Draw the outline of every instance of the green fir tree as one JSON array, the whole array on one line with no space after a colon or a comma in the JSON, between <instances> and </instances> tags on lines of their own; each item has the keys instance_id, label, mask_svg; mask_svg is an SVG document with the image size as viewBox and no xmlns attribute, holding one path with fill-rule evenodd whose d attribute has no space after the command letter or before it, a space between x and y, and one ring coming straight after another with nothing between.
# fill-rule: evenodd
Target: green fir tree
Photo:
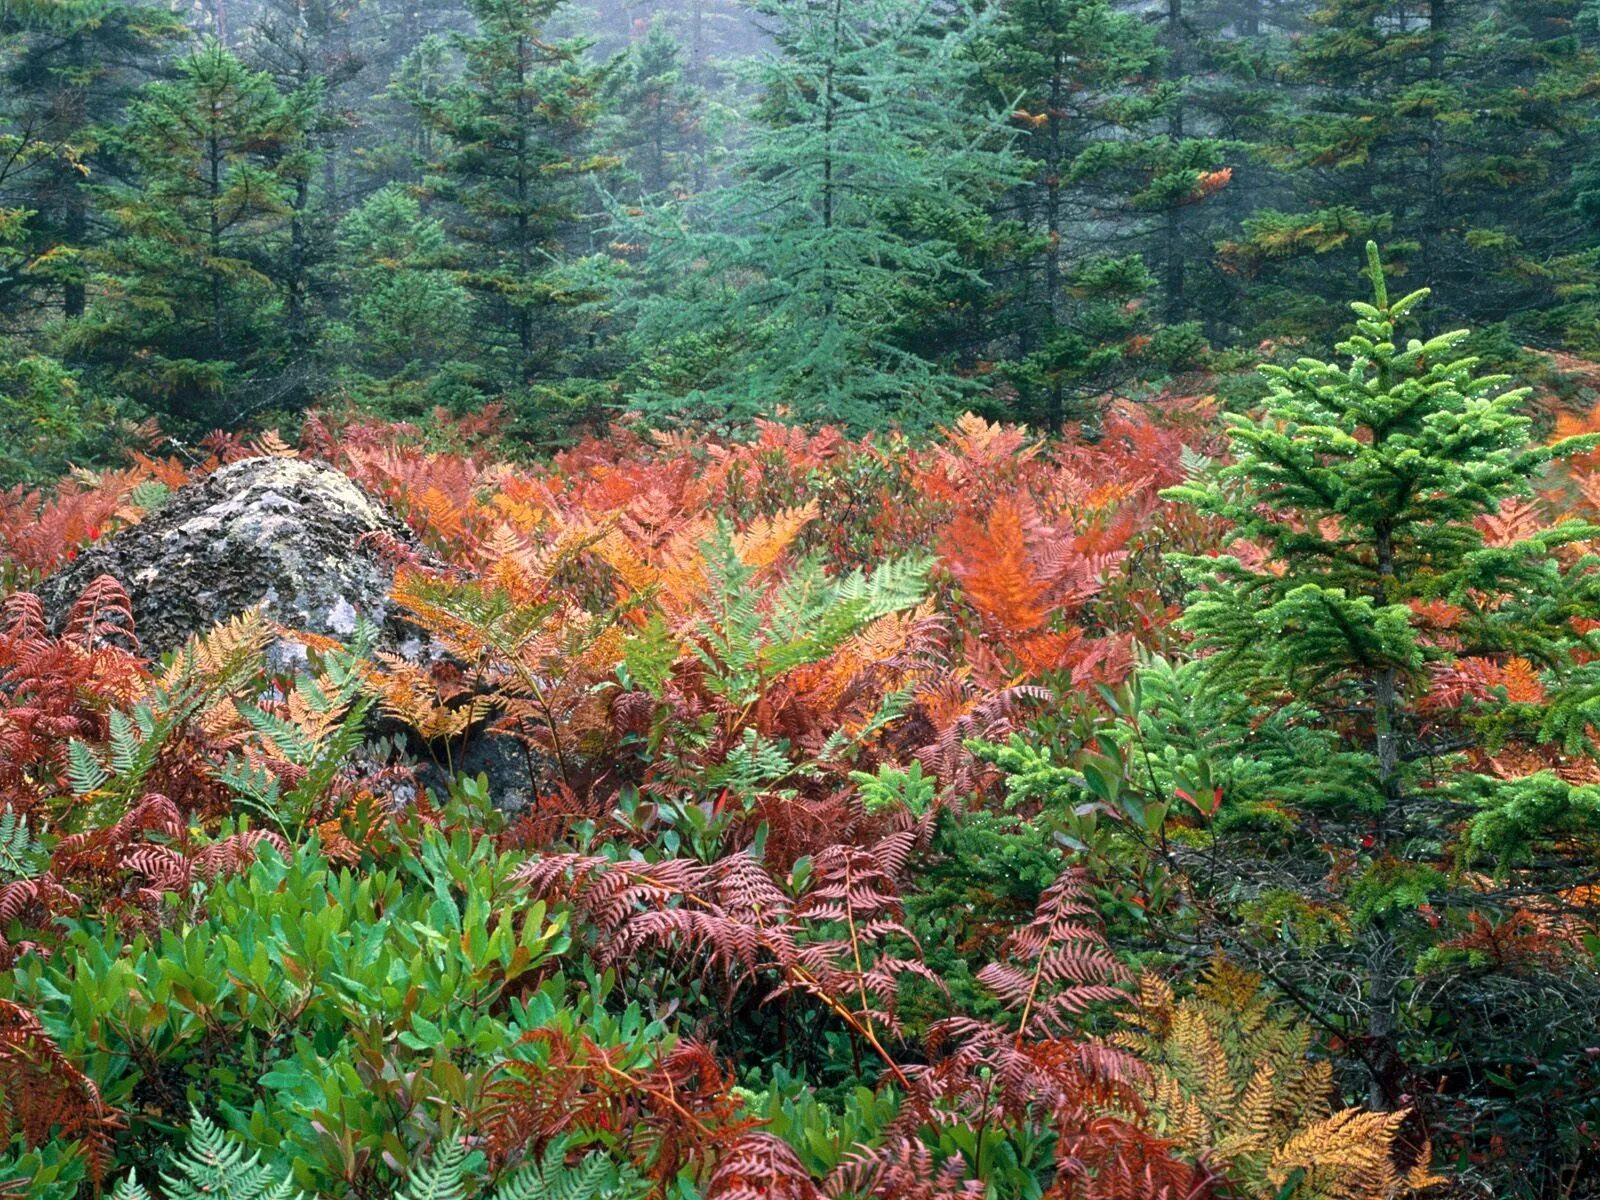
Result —
<instances>
[{"instance_id":1,"label":"green fir tree","mask_svg":"<svg viewBox=\"0 0 1600 1200\"><path fill-rule=\"evenodd\" d=\"M1481 521L1532 490L1550 460L1578 444L1538 447L1519 408L1527 395L1459 351L1464 332L1404 340L1425 290L1391 302L1375 247L1368 245L1373 302L1356 304L1357 331L1339 346L1340 361L1263 368L1271 392L1258 415L1230 419L1231 460L1168 494L1230 524L1251 553L1184 560L1195 589L1182 622L1200 659L1184 671L1146 673L1148 703L1133 740L1165 787L1206 760L1218 807L1203 835L1186 835L1176 850L1207 938L1256 964L1307 1007L1364 1071L1369 1104L1399 1108L1423 1071L1492 1069L1496 1023L1532 1010L1535 989L1475 1026L1469 974L1456 1011L1448 979L1427 1003L1420 975L1451 939L1507 916L1520 900L1573 885L1600 835L1600 788L1562 775L1561 754L1594 754L1595 638L1572 623L1595 609L1596 575L1582 543L1600 530L1571 522L1521 539L1489 538ZM1464 660L1504 672L1495 688L1447 698ZM1513 746L1544 760L1545 769L1505 774L1491 760ZM1504 891L1482 886L1483 872L1511 878ZM1550 1054L1582 1055L1582 1047L1549 1047Z\"/></svg>"},{"instance_id":2,"label":"green fir tree","mask_svg":"<svg viewBox=\"0 0 1600 1200\"><path fill-rule=\"evenodd\" d=\"M316 89L284 96L266 73L251 71L219 43L211 43L175 64L175 78L141 88L114 137L118 154L133 168L129 181L104 188L101 200L117 231L96 257L101 269L93 304L62 342L67 359L85 362L101 384L190 429L239 424L251 415L304 400L311 363L295 355L285 318L290 302L278 265L291 248L296 183L307 172L305 127L318 102Z\"/></svg>"},{"instance_id":3,"label":"green fir tree","mask_svg":"<svg viewBox=\"0 0 1600 1200\"><path fill-rule=\"evenodd\" d=\"M647 357L631 392L634 403L658 413L739 420L786 410L799 419L869 427L897 421L920 426L948 411L967 390L948 364L926 358L897 339L904 317L926 289L967 272L956 239L935 229L937 223L984 218L991 190L1008 182L1014 170L997 115L947 100L976 73L975 46L983 22L962 4L941 19L916 0L807 0L762 5L779 48L756 62L752 73L764 96L761 122L735 156L732 178L691 204L659 210L637 235L649 242L647 273L670 284L644 307L636 334L638 353Z\"/></svg>"}]
</instances>

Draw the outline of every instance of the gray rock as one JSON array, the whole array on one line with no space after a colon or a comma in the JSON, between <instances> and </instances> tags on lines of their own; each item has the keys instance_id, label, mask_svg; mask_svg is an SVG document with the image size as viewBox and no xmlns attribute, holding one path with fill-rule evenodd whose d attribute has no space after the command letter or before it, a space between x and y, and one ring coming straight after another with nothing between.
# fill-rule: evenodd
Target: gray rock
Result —
<instances>
[{"instance_id":1,"label":"gray rock","mask_svg":"<svg viewBox=\"0 0 1600 1200\"><path fill-rule=\"evenodd\" d=\"M452 765L454 776L468 778L484 775L495 807L513 816L519 815L535 805L540 795L548 794L556 788L556 766L537 751L527 748L515 737L480 728L471 733L464 744L455 746ZM417 773L418 784L431 788L441 797L449 791L450 775L434 762L427 762Z\"/></svg>"},{"instance_id":2,"label":"gray rock","mask_svg":"<svg viewBox=\"0 0 1600 1200\"><path fill-rule=\"evenodd\" d=\"M407 527L347 477L328 465L287 458L259 457L232 463L178 492L141 522L92 546L41 588L42 598L58 626L85 585L103 573L119 579L130 594L137 632L146 652L156 656L181 645L188 637L261 602L269 616L289 627L348 639L361 615L380 627L386 641L396 645L411 633L396 622L388 596L394 573L368 535L383 534L414 545ZM275 653L292 657L295 647L280 644Z\"/></svg>"}]
</instances>

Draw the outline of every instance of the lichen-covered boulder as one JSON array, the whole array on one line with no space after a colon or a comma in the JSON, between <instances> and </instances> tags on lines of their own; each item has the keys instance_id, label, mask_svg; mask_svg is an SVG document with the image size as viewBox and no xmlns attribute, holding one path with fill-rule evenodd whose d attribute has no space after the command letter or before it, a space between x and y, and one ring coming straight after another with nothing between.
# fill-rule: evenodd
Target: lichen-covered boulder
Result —
<instances>
[{"instance_id":1,"label":"lichen-covered boulder","mask_svg":"<svg viewBox=\"0 0 1600 1200\"><path fill-rule=\"evenodd\" d=\"M82 588L102 573L118 578L130 595L137 632L146 652L156 656L181 645L189 636L261 603L269 617L295 629L348 639L362 615L397 641L405 634L395 623L388 595L394 574L373 534L410 543L410 532L386 509L340 472L327 465L290 458L258 457L228 464L202 480L179 490L145 520L86 549L69 568L47 580L42 597L59 623Z\"/></svg>"}]
</instances>

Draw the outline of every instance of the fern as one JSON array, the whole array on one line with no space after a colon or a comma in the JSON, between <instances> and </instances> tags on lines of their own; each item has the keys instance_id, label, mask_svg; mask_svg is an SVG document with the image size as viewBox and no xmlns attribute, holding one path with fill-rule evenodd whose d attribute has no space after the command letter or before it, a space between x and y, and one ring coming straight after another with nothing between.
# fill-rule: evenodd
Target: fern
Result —
<instances>
[{"instance_id":1,"label":"fern","mask_svg":"<svg viewBox=\"0 0 1600 1200\"><path fill-rule=\"evenodd\" d=\"M40 867L44 856L43 849L31 835L27 820L8 806L0 810L0 878L23 879L35 874Z\"/></svg>"},{"instance_id":2,"label":"fern","mask_svg":"<svg viewBox=\"0 0 1600 1200\"><path fill-rule=\"evenodd\" d=\"M243 754L230 755L218 777L248 805L287 836L298 835L312 824L320 807L327 803L337 777L363 740L366 717L375 701L368 689L367 657L375 632L370 623L361 622L352 647L327 650L320 676L300 676L289 695L276 706L244 705L239 710L255 735ZM281 779L293 781L285 791Z\"/></svg>"},{"instance_id":3,"label":"fern","mask_svg":"<svg viewBox=\"0 0 1600 1200\"><path fill-rule=\"evenodd\" d=\"M867 621L912 608L922 601L928 590L929 575L935 560L931 556L913 555L880 564L868 574L858 569L841 579L836 586L835 597L839 603L859 606L856 611L860 620Z\"/></svg>"},{"instance_id":4,"label":"fern","mask_svg":"<svg viewBox=\"0 0 1600 1200\"><path fill-rule=\"evenodd\" d=\"M1193 996L1177 1001L1169 985L1150 975L1141 979L1136 1027L1116 1036L1115 1043L1138 1055L1152 1069L1144 1090L1151 1128L1223 1174L1238 1194L1263 1200L1392 1200L1434 1183L1425 1151L1414 1169L1403 1173L1396 1165L1396 1138L1407 1113L1330 1112L1327 1099L1333 1089L1330 1064L1310 1060L1311 1035L1304 1025L1278 1016L1261 988L1261 978L1220 958L1214 960Z\"/></svg>"},{"instance_id":5,"label":"fern","mask_svg":"<svg viewBox=\"0 0 1600 1200\"><path fill-rule=\"evenodd\" d=\"M490 1200L641 1200L650 1193L650 1185L630 1165L617 1163L602 1153L590 1153L574 1164L567 1163L574 1147L571 1138L557 1138L546 1148L539 1162L522 1165L502 1181L493 1192Z\"/></svg>"},{"instance_id":6,"label":"fern","mask_svg":"<svg viewBox=\"0 0 1600 1200\"><path fill-rule=\"evenodd\" d=\"M25 1145L36 1148L77 1141L86 1154L90 1177L97 1186L102 1182L111 1159L114 1132L124 1124L121 1114L106 1106L95 1082L77 1068L63 1053L33 1012L9 1000L0 999L0 1145L19 1133Z\"/></svg>"},{"instance_id":7,"label":"fern","mask_svg":"<svg viewBox=\"0 0 1600 1200\"><path fill-rule=\"evenodd\" d=\"M99 791L110 780L111 775L92 750L82 740L72 739L68 744L68 780L74 794L79 797L87 797Z\"/></svg>"},{"instance_id":8,"label":"fern","mask_svg":"<svg viewBox=\"0 0 1600 1200\"><path fill-rule=\"evenodd\" d=\"M765 738L752 728L746 728L739 744L730 750L722 763L710 766L704 774L708 788L726 792L738 798L745 811L749 811L756 796L783 781L811 774L808 764L795 765L791 760L789 746Z\"/></svg>"},{"instance_id":9,"label":"fern","mask_svg":"<svg viewBox=\"0 0 1600 1200\"><path fill-rule=\"evenodd\" d=\"M924 773L920 762L914 761L908 771L887 764L881 765L876 774L852 771L851 778L858 786L864 811L872 815L887 812L907 812L914 818L922 818L933 805L937 789L936 780Z\"/></svg>"},{"instance_id":10,"label":"fern","mask_svg":"<svg viewBox=\"0 0 1600 1200\"><path fill-rule=\"evenodd\" d=\"M296 1200L300 1196L288 1175L274 1170L261 1162L259 1152L246 1158L243 1145L232 1139L198 1110L192 1110L188 1141L185 1150L172 1165L174 1171L161 1175L167 1200ZM138 1183L128 1185L137 1190ZM138 1197L141 1190L131 1193Z\"/></svg>"},{"instance_id":11,"label":"fern","mask_svg":"<svg viewBox=\"0 0 1600 1200\"><path fill-rule=\"evenodd\" d=\"M459 1140L451 1139L443 1144L428 1160L415 1164L408 1173L406 1179L394 1200L466 1200L468 1155L464 1146Z\"/></svg>"}]
</instances>

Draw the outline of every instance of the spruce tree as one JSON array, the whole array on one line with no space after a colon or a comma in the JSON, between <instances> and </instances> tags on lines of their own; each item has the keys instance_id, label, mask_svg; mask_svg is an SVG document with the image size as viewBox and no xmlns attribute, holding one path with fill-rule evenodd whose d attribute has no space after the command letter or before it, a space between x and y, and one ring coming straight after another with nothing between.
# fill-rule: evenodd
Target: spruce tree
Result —
<instances>
[{"instance_id":1,"label":"spruce tree","mask_svg":"<svg viewBox=\"0 0 1600 1200\"><path fill-rule=\"evenodd\" d=\"M1448 989L1425 1004L1418 974L1454 939L1503 919L1517 906L1573 885L1600 832L1600 787L1569 771L1566 755L1593 755L1597 682L1591 626L1598 585L1585 545L1600 529L1569 523L1521 537L1490 520L1533 490L1551 459L1581 443L1536 447L1520 407L1527 396L1458 351L1464 331L1403 341L1425 290L1390 302L1375 246L1368 246L1373 302L1356 304L1356 332L1338 347L1341 360L1262 368L1271 390L1258 415L1230 418L1231 459L1169 495L1231 525L1250 553L1184 560L1195 589L1182 621L1200 659L1178 673L1146 673L1146 707L1133 741L1153 777L1179 769L1216 787L1211 827L1174 850L1202 919L1202 936L1259 965L1291 993L1366 1071L1370 1104L1390 1108L1439 1083L1437 1072L1500 1070L1487 1047L1496 1025L1522 1015L1521 998L1474 1030ZM1502 889L1484 884L1489 872L1512 877Z\"/></svg>"},{"instance_id":2,"label":"spruce tree","mask_svg":"<svg viewBox=\"0 0 1600 1200\"><path fill-rule=\"evenodd\" d=\"M109 169L109 150L100 128L120 119L131 92L155 70L159 54L179 40L183 28L169 8L142 0L20 0L0 6L0 209L20 213L12 244L26 269L7 274L0 265L0 312L38 304L44 291L54 293L48 303L71 319L83 314L87 271L82 252L97 242L104 231L97 219L90 190Z\"/></svg>"},{"instance_id":3,"label":"spruce tree","mask_svg":"<svg viewBox=\"0 0 1600 1200\"><path fill-rule=\"evenodd\" d=\"M836 421L859 427L934 419L964 391L950 364L925 358L899 339L903 320L927 290L966 272L955 237L932 226L983 220L992 191L1012 181L1014 166L997 115L951 101L975 79L974 47L981 21L964 3L941 13L919 0L803 0L759 5L778 47L755 62L750 75L764 96L760 120L734 158L731 179L684 210L664 209L635 234L649 243L648 273L671 284L642 311L636 345L645 365L634 380L633 402L659 412L740 420L785 408L801 420Z\"/></svg>"},{"instance_id":4,"label":"spruce tree","mask_svg":"<svg viewBox=\"0 0 1600 1200\"><path fill-rule=\"evenodd\" d=\"M1183 124L1183 80L1163 81L1183 61L1162 46L1156 30L1141 12L1121 11L1108 0L1010 0L1002 4L985 48L984 85L991 97L1009 106L1029 178L1011 195L1009 209L1032 236L1020 272L1003 263L1001 271L1012 280L997 324L1014 340L1015 353L1002 370L1019 392L1019 416L1055 428L1086 412L1086 402L1140 364L1138 350L1149 342L1153 326L1148 296L1162 289L1167 319L1180 323L1186 315L1182 265L1195 251L1190 241L1179 242L1176 214L1220 189L1227 179L1223 145L1213 139L1188 137Z\"/></svg>"},{"instance_id":5,"label":"spruce tree","mask_svg":"<svg viewBox=\"0 0 1600 1200\"><path fill-rule=\"evenodd\" d=\"M1197 77L1216 71L1211 50L1219 15L1211 10L1211 0L1166 0L1155 10L1157 36L1163 52L1161 87L1155 92L1148 120L1153 127L1135 151L1118 146L1110 157L1144 172L1144 185L1132 196L1136 209L1153 215L1150 258L1159 265L1164 320L1175 325L1190 320L1199 310L1191 296L1190 263L1207 239L1195 237L1195 205L1222 190L1233 179L1231 162L1237 149L1213 135L1218 123L1207 108L1210 88L1197 82Z\"/></svg>"},{"instance_id":6,"label":"spruce tree","mask_svg":"<svg viewBox=\"0 0 1600 1200\"><path fill-rule=\"evenodd\" d=\"M349 300L347 317L336 326L333 336L338 359L354 368L351 384L392 410L414 415L431 407L434 372L466 351L471 324L471 298L448 268L450 252L441 221L424 215L417 200L396 184L377 191L344 219L339 230L340 262L338 277Z\"/></svg>"},{"instance_id":7,"label":"spruce tree","mask_svg":"<svg viewBox=\"0 0 1600 1200\"><path fill-rule=\"evenodd\" d=\"M682 48L660 20L653 22L645 36L633 46L613 81L610 142L635 180L640 196L657 196L669 191L682 196L695 186L703 140L702 115L704 97L687 79Z\"/></svg>"},{"instance_id":8,"label":"spruce tree","mask_svg":"<svg viewBox=\"0 0 1600 1200\"><path fill-rule=\"evenodd\" d=\"M84 320L65 334L65 356L89 364L100 383L191 429L236 424L256 412L295 402L305 395L309 363L290 357L284 319L289 301L273 263L288 251L296 181L305 175L305 126L318 101L314 91L284 97L266 73L251 71L215 41L175 64L173 81L149 84L138 92L114 138L118 154L133 168L130 180L103 188L103 202L117 232L97 255L99 289Z\"/></svg>"},{"instance_id":9,"label":"spruce tree","mask_svg":"<svg viewBox=\"0 0 1600 1200\"><path fill-rule=\"evenodd\" d=\"M1276 131L1263 139L1263 150L1281 169L1286 194L1254 216L1224 250L1230 267L1253 279L1247 302L1263 331L1296 334L1322 331L1332 273L1317 259L1331 252L1354 257L1367 236L1381 235L1415 282L1435 287L1451 315L1473 323L1509 319L1529 338L1586 336L1595 314L1590 300L1599 281L1592 224L1578 210L1574 169L1589 159L1596 129L1600 60L1579 34L1580 0L1321 0L1309 11L1306 33L1295 39L1283 76L1291 86Z\"/></svg>"},{"instance_id":10,"label":"spruce tree","mask_svg":"<svg viewBox=\"0 0 1600 1200\"><path fill-rule=\"evenodd\" d=\"M264 0L245 36L242 56L247 64L267 72L282 94L316 98L303 114L299 145L285 148L296 169L287 175L291 188L287 251L274 259L272 273L286 301L287 334L292 356L308 361L314 351L327 282L325 268L334 255L334 219L341 206L340 168L351 159L356 91L365 65L354 50L352 32L357 6L356 0Z\"/></svg>"},{"instance_id":11,"label":"spruce tree","mask_svg":"<svg viewBox=\"0 0 1600 1200\"><path fill-rule=\"evenodd\" d=\"M498 372L506 385L522 385L558 374L573 342L583 337L570 326L566 309L574 298L556 279L563 263L590 250L582 219L597 208L589 177L613 164L593 147L599 78L583 60L581 44L549 42L544 28L563 0L470 0L477 30L454 40L463 61L461 78L436 99L418 98L421 113L440 137L439 157L425 183L431 196L449 206L451 228L462 248L463 281L479 298L485 312L484 328Z\"/></svg>"}]
</instances>

